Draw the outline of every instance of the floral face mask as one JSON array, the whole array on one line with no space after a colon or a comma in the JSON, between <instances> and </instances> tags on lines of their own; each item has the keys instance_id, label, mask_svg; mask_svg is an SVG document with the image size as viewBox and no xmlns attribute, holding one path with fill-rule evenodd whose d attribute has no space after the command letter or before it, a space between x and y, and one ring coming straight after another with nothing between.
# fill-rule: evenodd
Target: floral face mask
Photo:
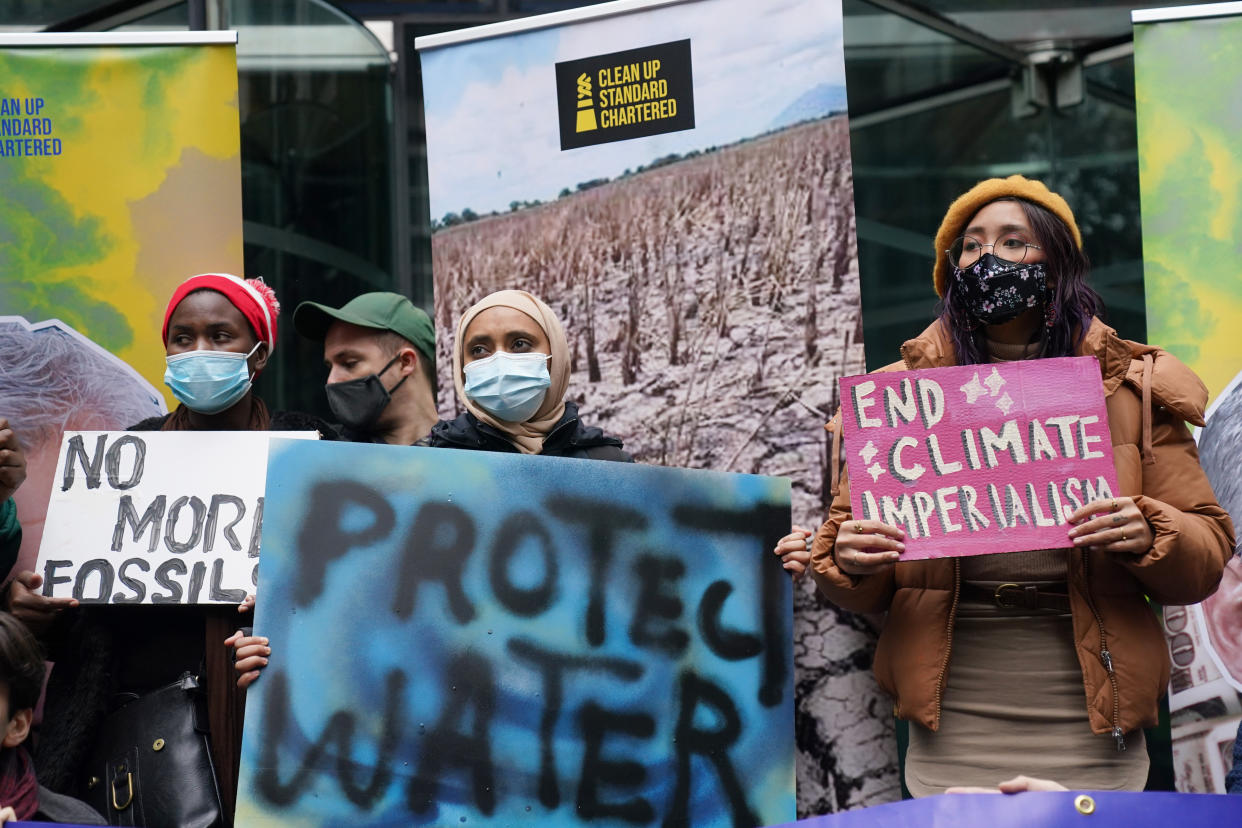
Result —
<instances>
[{"instance_id":1,"label":"floral face mask","mask_svg":"<svg viewBox=\"0 0 1242 828\"><path fill-rule=\"evenodd\" d=\"M1032 308L1043 308L1047 300L1047 272L1043 262L1009 263L987 253L966 268L952 267L952 276L970 314L983 325L998 325L1012 320Z\"/></svg>"}]
</instances>

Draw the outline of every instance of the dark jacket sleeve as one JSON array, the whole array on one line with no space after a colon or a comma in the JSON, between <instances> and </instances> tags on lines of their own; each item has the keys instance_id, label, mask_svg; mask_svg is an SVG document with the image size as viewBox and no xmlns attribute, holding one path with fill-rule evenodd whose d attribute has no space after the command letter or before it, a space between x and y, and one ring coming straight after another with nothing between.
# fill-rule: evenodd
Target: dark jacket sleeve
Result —
<instances>
[{"instance_id":1,"label":"dark jacket sleeve","mask_svg":"<svg viewBox=\"0 0 1242 828\"><path fill-rule=\"evenodd\" d=\"M68 823L76 825L108 825L107 821L93 808L82 800L55 792L39 784L38 797L39 805L35 816L37 821L53 823Z\"/></svg>"},{"instance_id":2,"label":"dark jacket sleeve","mask_svg":"<svg viewBox=\"0 0 1242 828\"><path fill-rule=\"evenodd\" d=\"M170 414L164 414L146 418L126 429L128 431L160 431Z\"/></svg>"},{"instance_id":3,"label":"dark jacket sleeve","mask_svg":"<svg viewBox=\"0 0 1242 828\"><path fill-rule=\"evenodd\" d=\"M338 441L343 438L340 429L315 415L296 411L278 411L272 414L269 430L276 431L317 431L323 440Z\"/></svg>"},{"instance_id":4,"label":"dark jacket sleeve","mask_svg":"<svg viewBox=\"0 0 1242 828\"><path fill-rule=\"evenodd\" d=\"M576 456L589 459L633 463L633 458L619 446L609 445L599 445L580 449Z\"/></svg>"},{"instance_id":5,"label":"dark jacket sleeve","mask_svg":"<svg viewBox=\"0 0 1242 828\"><path fill-rule=\"evenodd\" d=\"M1232 768L1226 777L1226 793L1231 794L1242 794L1242 722L1240 724L1233 750L1233 761Z\"/></svg>"},{"instance_id":6,"label":"dark jacket sleeve","mask_svg":"<svg viewBox=\"0 0 1242 828\"><path fill-rule=\"evenodd\" d=\"M0 504L0 580L6 579L16 562L22 539L22 530L18 520L15 501L11 497Z\"/></svg>"}]
</instances>

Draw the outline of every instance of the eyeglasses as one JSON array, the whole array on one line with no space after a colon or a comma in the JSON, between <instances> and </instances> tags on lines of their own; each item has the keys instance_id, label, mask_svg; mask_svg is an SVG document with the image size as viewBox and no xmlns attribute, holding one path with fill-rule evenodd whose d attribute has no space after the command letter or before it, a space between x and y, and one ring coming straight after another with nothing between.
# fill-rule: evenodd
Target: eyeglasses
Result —
<instances>
[{"instance_id":1,"label":"eyeglasses","mask_svg":"<svg viewBox=\"0 0 1242 828\"><path fill-rule=\"evenodd\" d=\"M959 237L946 252L951 265L964 268L974 264L983 254L985 248L992 248L992 252L995 257L1010 264L1020 264L1026 257L1030 249L1041 250L1040 246L1028 242L1022 235L1011 233L1003 236L992 244L985 244L970 235Z\"/></svg>"}]
</instances>

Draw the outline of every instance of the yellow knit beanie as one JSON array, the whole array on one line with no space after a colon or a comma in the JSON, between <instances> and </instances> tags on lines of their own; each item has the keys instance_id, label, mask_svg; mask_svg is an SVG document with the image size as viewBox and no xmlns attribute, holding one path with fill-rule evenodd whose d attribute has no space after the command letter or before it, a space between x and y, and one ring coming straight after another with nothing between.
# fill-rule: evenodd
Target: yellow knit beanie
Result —
<instances>
[{"instance_id":1,"label":"yellow knit beanie","mask_svg":"<svg viewBox=\"0 0 1242 828\"><path fill-rule=\"evenodd\" d=\"M1013 175L1003 179L995 178L982 181L955 200L949 208L935 237L934 286L938 295L944 297L948 275L948 269L946 252L974 215L986 204L1004 197L1016 197L1039 205L1047 209L1063 221L1069 228L1078 247L1082 248L1081 234L1069 205L1059 194L1052 192L1040 181L1026 178L1020 175Z\"/></svg>"}]
</instances>

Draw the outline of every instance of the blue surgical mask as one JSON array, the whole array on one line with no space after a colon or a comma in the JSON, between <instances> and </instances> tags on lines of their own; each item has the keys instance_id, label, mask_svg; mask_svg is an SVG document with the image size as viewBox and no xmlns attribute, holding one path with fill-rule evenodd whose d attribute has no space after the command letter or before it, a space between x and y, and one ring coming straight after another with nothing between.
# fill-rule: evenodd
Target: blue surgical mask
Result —
<instances>
[{"instance_id":1,"label":"blue surgical mask","mask_svg":"<svg viewBox=\"0 0 1242 828\"><path fill-rule=\"evenodd\" d=\"M247 362L262 343L258 343L248 354L211 350L198 350L166 357L167 366L164 380L178 400L191 410L201 414L216 414L229 408L238 402L251 387L252 379Z\"/></svg>"},{"instance_id":2,"label":"blue surgical mask","mask_svg":"<svg viewBox=\"0 0 1242 828\"><path fill-rule=\"evenodd\" d=\"M543 402L551 382L547 362L550 356L539 353L513 353L498 351L489 357L466 364L464 368L466 396L499 420L510 422L525 422L537 412Z\"/></svg>"}]
</instances>

